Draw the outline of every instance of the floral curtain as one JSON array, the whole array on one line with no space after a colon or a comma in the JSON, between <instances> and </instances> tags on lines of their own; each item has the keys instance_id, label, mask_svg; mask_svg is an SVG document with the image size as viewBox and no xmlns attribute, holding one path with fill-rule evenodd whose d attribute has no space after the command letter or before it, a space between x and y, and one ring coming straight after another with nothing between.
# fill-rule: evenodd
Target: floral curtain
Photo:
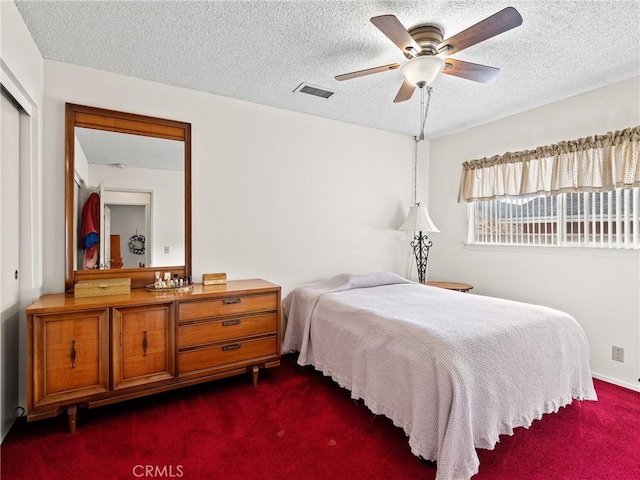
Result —
<instances>
[{"instance_id":1,"label":"floral curtain","mask_svg":"<svg viewBox=\"0 0 640 480\"><path fill-rule=\"evenodd\" d=\"M589 137L536 148L532 150L517 152L509 152L489 158L484 158L463 163L463 169L458 198L467 202L492 199L500 197L517 197L529 195L553 195L566 192L596 192L611 191L617 188L629 188L640 186L640 126L604 135Z\"/></svg>"}]
</instances>

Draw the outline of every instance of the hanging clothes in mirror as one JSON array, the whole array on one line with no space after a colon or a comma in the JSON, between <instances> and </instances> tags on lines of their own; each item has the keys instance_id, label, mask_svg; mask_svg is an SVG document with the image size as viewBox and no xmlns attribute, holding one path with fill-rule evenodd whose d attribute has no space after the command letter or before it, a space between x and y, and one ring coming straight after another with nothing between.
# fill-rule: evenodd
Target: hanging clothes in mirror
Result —
<instances>
[{"instance_id":1,"label":"hanging clothes in mirror","mask_svg":"<svg viewBox=\"0 0 640 480\"><path fill-rule=\"evenodd\" d=\"M92 192L84 203L82 214L82 220L80 234L81 248L84 248L84 256L83 265L85 269L95 269L97 263L99 250L100 218L100 197L97 192Z\"/></svg>"}]
</instances>

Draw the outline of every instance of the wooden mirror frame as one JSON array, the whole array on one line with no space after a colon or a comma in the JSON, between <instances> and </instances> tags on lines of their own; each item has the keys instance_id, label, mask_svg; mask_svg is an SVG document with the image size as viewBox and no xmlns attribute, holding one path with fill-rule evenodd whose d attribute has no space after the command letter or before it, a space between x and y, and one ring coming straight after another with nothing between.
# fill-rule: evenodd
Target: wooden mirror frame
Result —
<instances>
[{"instance_id":1,"label":"wooden mirror frame","mask_svg":"<svg viewBox=\"0 0 640 480\"><path fill-rule=\"evenodd\" d=\"M65 291L70 291L79 280L130 277L132 288L141 288L154 282L154 271L170 271L181 276L192 275L191 264L192 260L191 243L191 124L182 122L73 104L67 103L65 107L65 226L66 260ZM74 244L74 233L76 213L74 207L75 179L75 127L79 127L182 141L184 142L184 206L185 212L184 235L185 265L171 266L92 270L76 270L74 263L74 252L77 248Z\"/></svg>"}]
</instances>

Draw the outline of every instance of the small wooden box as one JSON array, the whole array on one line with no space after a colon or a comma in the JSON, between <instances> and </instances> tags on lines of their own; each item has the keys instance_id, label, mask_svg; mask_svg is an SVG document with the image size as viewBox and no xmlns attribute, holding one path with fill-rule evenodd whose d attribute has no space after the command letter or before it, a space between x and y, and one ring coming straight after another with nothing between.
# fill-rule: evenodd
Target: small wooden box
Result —
<instances>
[{"instance_id":1,"label":"small wooden box","mask_svg":"<svg viewBox=\"0 0 640 480\"><path fill-rule=\"evenodd\" d=\"M131 278L114 278L112 279L83 280L76 283L74 287L74 297L79 298L116 295L130 294L131 288Z\"/></svg>"},{"instance_id":2,"label":"small wooden box","mask_svg":"<svg viewBox=\"0 0 640 480\"><path fill-rule=\"evenodd\" d=\"M226 284L227 280L226 273L211 273L207 274L202 274L202 281L203 285L209 285Z\"/></svg>"}]
</instances>

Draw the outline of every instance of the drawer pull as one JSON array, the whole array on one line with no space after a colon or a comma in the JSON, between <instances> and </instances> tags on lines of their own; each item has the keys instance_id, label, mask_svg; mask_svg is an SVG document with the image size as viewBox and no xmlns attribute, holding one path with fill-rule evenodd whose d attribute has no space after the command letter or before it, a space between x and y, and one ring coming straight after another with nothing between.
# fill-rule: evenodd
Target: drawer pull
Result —
<instances>
[{"instance_id":1,"label":"drawer pull","mask_svg":"<svg viewBox=\"0 0 640 480\"><path fill-rule=\"evenodd\" d=\"M225 345L222 347L222 351L227 351L240 349L241 345L238 343L235 344Z\"/></svg>"},{"instance_id":2,"label":"drawer pull","mask_svg":"<svg viewBox=\"0 0 640 480\"><path fill-rule=\"evenodd\" d=\"M76 346L75 348L76 341L72 339L71 344L72 344L71 349L70 358L71 356L71 367L73 370L76 366L76 362L75 364L76 358Z\"/></svg>"},{"instance_id":3,"label":"drawer pull","mask_svg":"<svg viewBox=\"0 0 640 480\"><path fill-rule=\"evenodd\" d=\"M225 305L242 303L241 302L241 297L233 297L231 298L224 298L222 303Z\"/></svg>"},{"instance_id":4,"label":"drawer pull","mask_svg":"<svg viewBox=\"0 0 640 480\"><path fill-rule=\"evenodd\" d=\"M229 326L240 325L241 324L241 320L239 319L231 319L233 320L228 320L222 321L222 326L225 327Z\"/></svg>"},{"instance_id":5,"label":"drawer pull","mask_svg":"<svg viewBox=\"0 0 640 480\"><path fill-rule=\"evenodd\" d=\"M143 339L142 343L143 351L143 357L146 357L147 355L148 340L147 339L147 331L143 331Z\"/></svg>"}]
</instances>

